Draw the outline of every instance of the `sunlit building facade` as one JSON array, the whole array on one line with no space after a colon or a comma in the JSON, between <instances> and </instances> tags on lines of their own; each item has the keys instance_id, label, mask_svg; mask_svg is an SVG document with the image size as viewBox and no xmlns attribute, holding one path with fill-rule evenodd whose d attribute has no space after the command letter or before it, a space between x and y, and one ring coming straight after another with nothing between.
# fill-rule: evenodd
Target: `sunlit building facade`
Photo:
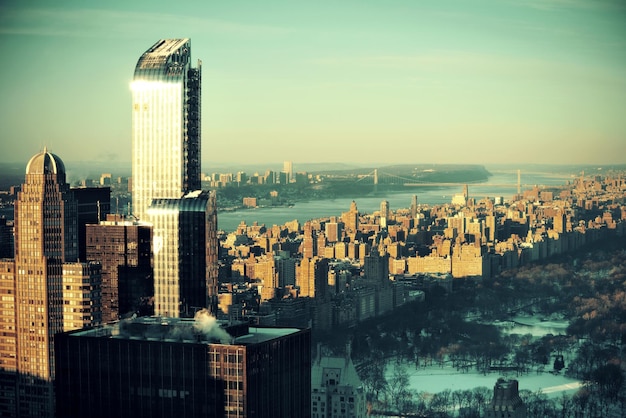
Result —
<instances>
[{"instance_id":1,"label":"sunlit building facade","mask_svg":"<svg viewBox=\"0 0 626 418\"><path fill-rule=\"evenodd\" d=\"M31 158L26 169L25 181L15 203L15 251L13 260L4 259L0 263L0 290L2 294L0 324L0 391L0 412L2 416L47 417L54 415L54 337L56 333L99 323L99 290L100 268L98 263L78 263L78 250L77 203L66 179L65 167L60 158L45 149Z\"/></svg>"},{"instance_id":2,"label":"sunlit building facade","mask_svg":"<svg viewBox=\"0 0 626 418\"><path fill-rule=\"evenodd\" d=\"M74 330L92 326L101 323L101 266L100 262L93 261L88 263L83 262L65 263L63 265L62 285L63 289L63 330Z\"/></svg>"},{"instance_id":3,"label":"sunlit building facade","mask_svg":"<svg viewBox=\"0 0 626 418\"><path fill-rule=\"evenodd\" d=\"M387 228L390 214L389 202L387 200L383 200L380 205L380 224L381 228Z\"/></svg>"},{"instance_id":4,"label":"sunlit building facade","mask_svg":"<svg viewBox=\"0 0 626 418\"><path fill-rule=\"evenodd\" d=\"M115 215L109 215L106 221L86 226L86 248L87 260L99 260L102 265L101 305L102 311L102 322L106 323L118 320L125 315L136 313L140 315L151 314L149 301L154 295L154 289L152 273L152 255L151 251L152 235L152 225Z\"/></svg>"},{"instance_id":5,"label":"sunlit building facade","mask_svg":"<svg viewBox=\"0 0 626 418\"><path fill-rule=\"evenodd\" d=\"M216 312L217 300L218 252L216 196L214 191L194 191L179 199L154 199L147 212L153 225L154 294L155 298L154 308L156 316L183 317L193 316L198 309L207 308L212 312Z\"/></svg>"},{"instance_id":6,"label":"sunlit building facade","mask_svg":"<svg viewBox=\"0 0 626 418\"><path fill-rule=\"evenodd\" d=\"M200 136L201 63L195 68L191 68L191 51L189 39L165 39L157 42L142 55L137 63L131 85L132 97L132 160L133 214L140 219L145 220L146 212L152 200L156 198L180 198L183 194L201 188L200 157Z\"/></svg>"}]
</instances>

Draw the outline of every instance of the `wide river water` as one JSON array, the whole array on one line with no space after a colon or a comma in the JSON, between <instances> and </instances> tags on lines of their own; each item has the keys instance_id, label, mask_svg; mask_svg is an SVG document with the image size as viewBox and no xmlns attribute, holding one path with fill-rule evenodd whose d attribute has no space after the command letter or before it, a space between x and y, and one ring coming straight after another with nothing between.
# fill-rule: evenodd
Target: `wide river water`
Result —
<instances>
[{"instance_id":1,"label":"wide river water","mask_svg":"<svg viewBox=\"0 0 626 418\"><path fill-rule=\"evenodd\" d=\"M339 216L344 212L348 211L353 200L361 213L372 213L379 210L381 201L387 200L392 210L410 207L413 195L417 195L418 203L432 205L450 203L453 196L463 192L463 187L459 185L433 188L421 187L407 187L406 191L384 193L378 192L365 196L299 201L290 207L267 207L218 213L218 228L227 232L233 232L242 220L248 225L258 222L267 226L282 225L290 221L297 220L301 223L311 220L331 216ZM517 191L517 170L494 170L487 168L492 174L485 183L468 183L468 195L478 200L487 197L502 197L509 200ZM522 190L529 189L535 185L540 186L552 186L563 185L572 180L572 174L558 173L521 172L521 178Z\"/></svg>"},{"instance_id":2,"label":"wide river water","mask_svg":"<svg viewBox=\"0 0 626 418\"><path fill-rule=\"evenodd\" d=\"M218 212L218 228L227 232L233 232L242 221L251 226L255 221L270 227L274 225L282 225L289 221L298 220L301 224L308 220L332 216L338 216L349 210L352 200L356 202L360 213L372 213L379 210L381 201L388 200L392 210L410 207L412 196L417 195L419 204L435 205L451 202L452 196L463 192L461 185L450 186L433 188L427 187L407 187L406 191L384 192L373 193L365 196L346 196L341 198L298 201L291 207L269 207L250 209L245 209L229 212ZM469 196L479 200L485 197L501 197L507 200L517 192L517 170L498 170L486 167L492 174L485 183L468 183ZM563 185L567 182L572 180L572 176L579 173L557 173L522 171L521 176L522 190L529 189L534 185L543 186L552 186ZM0 208L0 217L4 216L8 219L13 219L13 207L8 208Z\"/></svg>"}]
</instances>

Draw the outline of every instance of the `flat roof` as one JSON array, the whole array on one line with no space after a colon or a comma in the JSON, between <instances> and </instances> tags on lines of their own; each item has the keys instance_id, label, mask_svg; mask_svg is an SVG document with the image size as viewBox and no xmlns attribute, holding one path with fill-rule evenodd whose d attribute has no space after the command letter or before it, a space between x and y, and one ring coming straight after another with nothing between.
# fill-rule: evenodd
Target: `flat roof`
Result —
<instances>
[{"instance_id":1,"label":"flat roof","mask_svg":"<svg viewBox=\"0 0 626 418\"><path fill-rule=\"evenodd\" d=\"M240 322L231 323L217 320L211 317L206 317L199 321L193 318L147 317L138 317L119 321L92 328L68 332L68 336L149 341L159 341L198 344L247 345L257 344L301 332L300 328L261 327L250 326L246 323Z\"/></svg>"},{"instance_id":2,"label":"flat roof","mask_svg":"<svg viewBox=\"0 0 626 418\"><path fill-rule=\"evenodd\" d=\"M253 327L249 327L249 333L236 338L235 340L235 344L245 345L248 344L254 344L267 341L296 333L302 330L295 328L275 328Z\"/></svg>"},{"instance_id":3,"label":"flat roof","mask_svg":"<svg viewBox=\"0 0 626 418\"><path fill-rule=\"evenodd\" d=\"M154 55L161 56L168 56L181 47L186 43L189 42L189 38L180 38L178 39L163 39L156 43L147 53Z\"/></svg>"}]
</instances>

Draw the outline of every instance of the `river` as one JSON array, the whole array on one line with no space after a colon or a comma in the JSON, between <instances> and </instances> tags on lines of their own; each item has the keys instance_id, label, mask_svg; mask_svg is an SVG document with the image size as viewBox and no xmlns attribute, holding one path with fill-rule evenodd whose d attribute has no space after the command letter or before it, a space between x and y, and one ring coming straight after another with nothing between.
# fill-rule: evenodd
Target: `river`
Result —
<instances>
[{"instance_id":1,"label":"river","mask_svg":"<svg viewBox=\"0 0 626 418\"><path fill-rule=\"evenodd\" d=\"M308 220L332 216L339 216L344 212L348 211L353 200L361 213L372 213L379 210L381 201L388 200L392 210L410 207L413 195L417 195L418 204L438 205L451 202L452 197L463 192L462 186L452 186L435 188L415 187L407 187L407 191L384 193L374 193L364 196L305 201L296 202L293 207L270 207L240 210L231 212L218 212L218 228L227 232L233 232L242 221L251 226L255 221L270 227L274 225L282 225L290 221L297 220L302 223ZM479 200L485 197L502 197L507 200L517 192L517 170L490 169L486 168L493 174L485 183L468 184L468 196ZM571 173L521 172L522 190L529 189L534 185L543 186L552 186L563 185L568 181L572 180Z\"/></svg>"},{"instance_id":2,"label":"river","mask_svg":"<svg viewBox=\"0 0 626 418\"><path fill-rule=\"evenodd\" d=\"M360 213L372 213L380 208L381 201L388 200L392 210L410 207L413 195L417 195L419 204L437 205L451 202L452 197L456 194L462 193L462 185L436 188L414 187L408 187L404 192L375 193L365 196L348 196L340 198L305 201L299 201L290 207L270 207L223 212L218 212L218 228L227 232L233 232L242 220L251 226L255 221L270 227L274 225L282 225L290 221L297 220L302 223L308 220L332 216L338 216L349 210L352 200L356 202ZM501 197L508 199L517 192L517 169L502 170L486 167L492 174L487 182L481 183L468 184L468 195L479 200L485 197ZM572 173L558 173L522 171L521 176L522 189L530 189L532 185L545 186L552 186L563 185L568 181L572 181ZM4 216L8 219L13 219L13 208L0 208L0 217Z\"/></svg>"}]
</instances>

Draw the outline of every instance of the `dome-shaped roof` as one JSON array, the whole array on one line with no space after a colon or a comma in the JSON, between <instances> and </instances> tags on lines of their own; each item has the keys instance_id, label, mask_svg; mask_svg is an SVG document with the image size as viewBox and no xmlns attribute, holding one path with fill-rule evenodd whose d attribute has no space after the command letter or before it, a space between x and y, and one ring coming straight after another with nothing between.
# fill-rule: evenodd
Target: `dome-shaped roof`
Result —
<instances>
[{"instance_id":1,"label":"dome-shaped roof","mask_svg":"<svg viewBox=\"0 0 626 418\"><path fill-rule=\"evenodd\" d=\"M65 169L64 164L60 158L56 155L47 151L47 148L44 148L43 152L41 152L32 157L28 163L26 170L26 174L51 174L49 173L65 176Z\"/></svg>"}]
</instances>

